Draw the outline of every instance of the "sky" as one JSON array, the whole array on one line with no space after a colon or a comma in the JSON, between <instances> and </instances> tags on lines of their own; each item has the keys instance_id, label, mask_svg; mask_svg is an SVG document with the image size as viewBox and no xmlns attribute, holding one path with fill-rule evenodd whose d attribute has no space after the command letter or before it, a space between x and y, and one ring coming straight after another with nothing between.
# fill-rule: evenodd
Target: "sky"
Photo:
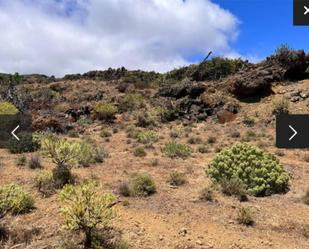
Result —
<instances>
[{"instance_id":1,"label":"sky","mask_svg":"<svg viewBox=\"0 0 309 249\"><path fill-rule=\"evenodd\" d=\"M214 55L232 58L240 57L254 62L258 62L273 52L280 44L287 43L293 48L304 49L309 52L309 27L295 27L292 23L292 0L0 0L0 72L11 73L18 72L22 74L39 73L49 75L62 76L69 73L81 73L93 70L103 70L111 67L115 68L123 66L129 69L139 69L151 71L165 72L172 69L200 61L212 50Z\"/></svg>"}]
</instances>

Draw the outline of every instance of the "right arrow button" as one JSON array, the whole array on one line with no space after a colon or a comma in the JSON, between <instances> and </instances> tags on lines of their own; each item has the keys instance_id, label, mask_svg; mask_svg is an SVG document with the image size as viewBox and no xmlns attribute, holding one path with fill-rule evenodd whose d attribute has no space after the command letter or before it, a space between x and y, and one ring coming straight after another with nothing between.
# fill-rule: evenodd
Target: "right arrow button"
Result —
<instances>
[{"instance_id":1,"label":"right arrow button","mask_svg":"<svg viewBox=\"0 0 309 249\"><path fill-rule=\"evenodd\" d=\"M293 134L289 139L290 142L298 133L290 124L289 127L293 132Z\"/></svg>"}]
</instances>

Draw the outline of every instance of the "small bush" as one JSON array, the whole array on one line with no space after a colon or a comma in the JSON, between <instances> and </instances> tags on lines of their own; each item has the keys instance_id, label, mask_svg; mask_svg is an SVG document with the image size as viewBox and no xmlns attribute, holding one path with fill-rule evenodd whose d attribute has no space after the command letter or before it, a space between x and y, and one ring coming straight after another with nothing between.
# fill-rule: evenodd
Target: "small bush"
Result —
<instances>
[{"instance_id":1,"label":"small bush","mask_svg":"<svg viewBox=\"0 0 309 249\"><path fill-rule=\"evenodd\" d=\"M309 162L309 154L304 155L304 158L303 158L305 162Z\"/></svg>"},{"instance_id":2,"label":"small bush","mask_svg":"<svg viewBox=\"0 0 309 249\"><path fill-rule=\"evenodd\" d=\"M91 123L92 125L92 120L87 118L88 117L81 116L83 117L81 117L77 120L77 124L83 127L86 127L90 125Z\"/></svg>"},{"instance_id":3,"label":"small bush","mask_svg":"<svg viewBox=\"0 0 309 249\"><path fill-rule=\"evenodd\" d=\"M127 94L119 100L119 111L123 112L127 112L127 111L131 112L137 109L139 109L145 106L144 99L142 95L138 94Z\"/></svg>"},{"instance_id":4,"label":"small bush","mask_svg":"<svg viewBox=\"0 0 309 249\"><path fill-rule=\"evenodd\" d=\"M156 126L156 123L154 118L148 113L142 113L137 116L137 121L136 126L145 128L149 127L153 127Z\"/></svg>"},{"instance_id":5,"label":"small bush","mask_svg":"<svg viewBox=\"0 0 309 249\"><path fill-rule=\"evenodd\" d=\"M198 152L204 154L209 152L209 148L205 145L200 145L198 148Z\"/></svg>"},{"instance_id":6,"label":"small bush","mask_svg":"<svg viewBox=\"0 0 309 249\"><path fill-rule=\"evenodd\" d=\"M244 143L237 143L232 146L223 150L217 154L210 164L208 169L206 171L213 181L220 183L223 180L230 180L235 178L243 184L248 193L257 196L267 196L272 194L285 192L288 188L289 180L289 174L284 170L282 166L274 155L254 146Z\"/></svg>"},{"instance_id":7,"label":"small bush","mask_svg":"<svg viewBox=\"0 0 309 249\"><path fill-rule=\"evenodd\" d=\"M60 199L64 206L61 208L61 212L64 217L65 221L65 228L69 230L78 230L82 231L85 235L84 248L91 248L93 244L93 238L94 232L97 227L103 227L107 226L113 217L113 213L112 208L115 198L112 194L103 194L103 195L99 193L97 184L94 182L88 182L78 186L66 185L60 194Z\"/></svg>"},{"instance_id":8,"label":"small bush","mask_svg":"<svg viewBox=\"0 0 309 249\"><path fill-rule=\"evenodd\" d=\"M9 185L5 185L0 187L0 214L9 211L14 215L29 212L34 206L34 201L32 197L19 186L15 184L11 184Z\"/></svg>"},{"instance_id":9,"label":"small bush","mask_svg":"<svg viewBox=\"0 0 309 249\"><path fill-rule=\"evenodd\" d=\"M19 112L17 108L12 104L8 102L0 102L0 115L15 115Z\"/></svg>"},{"instance_id":10,"label":"small bush","mask_svg":"<svg viewBox=\"0 0 309 249\"><path fill-rule=\"evenodd\" d=\"M186 175L184 173L176 171L174 171L170 173L168 183L173 186L180 186L185 184L186 182Z\"/></svg>"},{"instance_id":11,"label":"small bush","mask_svg":"<svg viewBox=\"0 0 309 249\"><path fill-rule=\"evenodd\" d=\"M208 186L204 188L203 188L201 192L200 193L199 199L202 201L212 202L214 199L214 191L212 187Z\"/></svg>"},{"instance_id":12,"label":"small bush","mask_svg":"<svg viewBox=\"0 0 309 249\"><path fill-rule=\"evenodd\" d=\"M170 137L173 138L177 138L181 137L181 136L183 132L183 130L179 128L174 128L176 129L172 129L170 132Z\"/></svg>"},{"instance_id":13,"label":"small bush","mask_svg":"<svg viewBox=\"0 0 309 249\"><path fill-rule=\"evenodd\" d=\"M159 135L154 131L141 131L136 134L136 138L139 143L143 143L144 144L149 145L149 146L158 141L159 137Z\"/></svg>"},{"instance_id":14,"label":"small bush","mask_svg":"<svg viewBox=\"0 0 309 249\"><path fill-rule=\"evenodd\" d=\"M126 182L122 182L118 187L118 191L120 195L127 197L129 197L131 194L131 190L129 184Z\"/></svg>"},{"instance_id":15,"label":"small bush","mask_svg":"<svg viewBox=\"0 0 309 249\"><path fill-rule=\"evenodd\" d=\"M48 170L42 170L36 175L34 180L35 184L35 186L42 195L47 197L48 196L52 195L55 191L55 186L54 181L53 172Z\"/></svg>"},{"instance_id":16,"label":"small bush","mask_svg":"<svg viewBox=\"0 0 309 249\"><path fill-rule=\"evenodd\" d=\"M137 175L132 181L131 186L131 195L137 197L145 197L154 194L156 191L156 187L152 177L147 174L139 174L141 175Z\"/></svg>"},{"instance_id":17,"label":"small bush","mask_svg":"<svg viewBox=\"0 0 309 249\"><path fill-rule=\"evenodd\" d=\"M19 156L18 156L16 160L16 165L19 166L25 166L27 162L27 157L23 154Z\"/></svg>"},{"instance_id":18,"label":"small bush","mask_svg":"<svg viewBox=\"0 0 309 249\"><path fill-rule=\"evenodd\" d=\"M35 154L31 156L28 162L28 167L31 169L38 169L42 168L41 159L39 155L40 154Z\"/></svg>"},{"instance_id":19,"label":"small bush","mask_svg":"<svg viewBox=\"0 0 309 249\"><path fill-rule=\"evenodd\" d=\"M100 137L105 138L113 136L112 135L112 134L109 130L105 128L106 129L103 129L100 133Z\"/></svg>"},{"instance_id":20,"label":"small bush","mask_svg":"<svg viewBox=\"0 0 309 249\"><path fill-rule=\"evenodd\" d=\"M178 114L177 110L173 109L161 109L160 112L160 117L162 122L170 122L176 120L178 118Z\"/></svg>"},{"instance_id":21,"label":"small bush","mask_svg":"<svg viewBox=\"0 0 309 249\"><path fill-rule=\"evenodd\" d=\"M309 188L308 188L305 194L302 199L303 199L303 202L307 205L309 205Z\"/></svg>"},{"instance_id":22,"label":"small bush","mask_svg":"<svg viewBox=\"0 0 309 249\"><path fill-rule=\"evenodd\" d=\"M243 183L238 179L237 178L234 178L230 179L222 179L220 182L221 190L223 194L230 196L235 196L241 201L247 201L248 199L245 187Z\"/></svg>"},{"instance_id":23,"label":"small bush","mask_svg":"<svg viewBox=\"0 0 309 249\"><path fill-rule=\"evenodd\" d=\"M254 218L251 209L248 207L242 207L238 210L237 215L237 219L238 223L243 225L250 226L254 225Z\"/></svg>"},{"instance_id":24,"label":"small bush","mask_svg":"<svg viewBox=\"0 0 309 249\"><path fill-rule=\"evenodd\" d=\"M135 148L133 154L135 155L133 156L140 157L145 157L147 154L144 147L142 146Z\"/></svg>"},{"instance_id":25,"label":"small bush","mask_svg":"<svg viewBox=\"0 0 309 249\"><path fill-rule=\"evenodd\" d=\"M184 144L179 144L174 141L165 145L165 146L162 150L163 154L164 154L169 157L174 158L178 158L176 157L182 158L186 158L190 156L192 151L190 147Z\"/></svg>"},{"instance_id":26,"label":"small bush","mask_svg":"<svg viewBox=\"0 0 309 249\"><path fill-rule=\"evenodd\" d=\"M39 144L36 140L35 141L30 133L19 133L18 136L20 140L18 141L16 138L12 137L9 142L8 144L8 148L11 153L17 154L22 153L33 152L39 149L40 145Z\"/></svg>"},{"instance_id":27,"label":"small bush","mask_svg":"<svg viewBox=\"0 0 309 249\"><path fill-rule=\"evenodd\" d=\"M282 114L288 114L289 112L289 101L286 99L282 98L280 99L274 100L272 104L273 104L273 114L277 115Z\"/></svg>"},{"instance_id":28,"label":"small bush","mask_svg":"<svg viewBox=\"0 0 309 249\"><path fill-rule=\"evenodd\" d=\"M52 173L54 181L55 188L61 189L59 188L61 188L67 184L71 184L74 183L74 177L71 172L70 168L64 165L60 166L56 166L58 167L53 168Z\"/></svg>"},{"instance_id":29,"label":"small bush","mask_svg":"<svg viewBox=\"0 0 309 249\"><path fill-rule=\"evenodd\" d=\"M94 106L94 113L95 115L99 120L108 121L108 122L111 121L115 118L116 113L118 112L118 108L114 105L111 103L100 102Z\"/></svg>"}]
</instances>

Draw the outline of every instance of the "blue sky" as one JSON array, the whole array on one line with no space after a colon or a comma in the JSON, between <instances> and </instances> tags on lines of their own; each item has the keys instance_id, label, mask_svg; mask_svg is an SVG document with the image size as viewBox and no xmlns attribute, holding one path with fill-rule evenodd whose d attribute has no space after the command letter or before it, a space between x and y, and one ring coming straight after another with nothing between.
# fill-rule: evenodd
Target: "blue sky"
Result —
<instances>
[{"instance_id":1,"label":"blue sky","mask_svg":"<svg viewBox=\"0 0 309 249\"><path fill-rule=\"evenodd\" d=\"M244 55L248 54L260 58L264 58L273 52L279 44L286 43L296 49L303 49L309 52L309 26L293 26L293 0L214 0L214 2L227 9L237 16L241 22L239 30L240 32L239 36L236 42L232 45L235 50Z\"/></svg>"},{"instance_id":2,"label":"blue sky","mask_svg":"<svg viewBox=\"0 0 309 249\"><path fill-rule=\"evenodd\" d=\"M292 0L158 0L4 0L0 0L0 72L15 73L40 73L59 76L70 73L80 73L92 70L101 70L110 67L116 68L123 66L129 69L153 70L163 72L192 63L201 61L209 51L213 51L214 55L235 58L241 57L256 62L271 54L281 43L288 43L292 48L309 50L309 27L294 27L292 23L292 15L293 11Z\"/></svg>"}]
</instances>

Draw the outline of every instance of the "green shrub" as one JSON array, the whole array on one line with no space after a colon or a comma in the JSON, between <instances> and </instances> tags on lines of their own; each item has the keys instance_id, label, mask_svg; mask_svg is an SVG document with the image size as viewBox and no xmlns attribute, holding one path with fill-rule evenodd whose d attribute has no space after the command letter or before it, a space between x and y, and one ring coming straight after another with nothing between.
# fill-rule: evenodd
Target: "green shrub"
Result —
<instances>
[{"instance_id":1,"label":"green shrub","mask_svg":"<svg viewBox=\"0 0 309 249\"><path fill-rule=\"evenodd\" d=\"M184 173L176 171L174 171L170 173L168 183L173 186L180 186L185 184L187 180L186 179L186 175Z\"/></svg>"},{"instance_id":2,"label":"green shrub","mask_svg":"<svg viewBox=\"0 0 309 249\"><path fill-rule=\"evenodd\" d=\"M18 113L19 112L17 108L12 104L9 102L0 102L0 115L14 115Z\"/></svg>"},{"instance_id":3,"label":"green shrub","mask_svg":"<svg viewBox=\"0 0 309 249\"><path fill-rule=\"evenodd\" d=\"M50 157L55 164L60 167L61 166L66 166L70 167L76 163L78 158L81 154L81 143L73 141L70 141L52 134L48 134L46 135L41 137L41 144L42 150L46 155Z\"/></svg>"},{"instance_id":4,"label":"green shrub","mask_svg":"<svg viewBox=\"0 0 309 249\"><path fill-rule=\"evenodd\" d=\"M190 156L192 151L190 147L184 144L179 144L174 141L172 141L165 145L166 146L162 149L162 153L169 157L174 158L178 158L176 157L182 158L186 158Z\"/></svg>"},{"instance_id":5,"label":"green shrub","mask_svg":"<svg viewBox=\"0 0 309 249\"><path fill-rule=\"evenodd\" d=\"M141 131L136 133L136 138L139 143L142 143L148 145L152 145L153 143L158 141L159 137L159 135L154 131Z\"/></svg>"},{"instance_id":6,"label":"green shrub","mask_svg":"<svg viewBox=\"0 0 309 249\"><path fill-rule=\"evenodd\" d=\"M84 248L91 248L93 241L93 234L96 228L101 227L106 227L113 218L113 214L112 207L115 201L115 197L111 194L100 194L98 188L97 184L94 182L88 182L78 186L66 185L60 194L60 200L64 206L61 208L61 212L64 217L65 221L65 228L69 230L78 230L82 231L85 235Z\"/></svg>"},{"instance_id":7,"label":"green shrub","mask_svg":"<svg viewBox=\"0 0 309 249\"><path fill-rule=\"evenodd\" d=\"M238 209L237 214L237 219L238 223L244 225L248 226L252 226L254 223L255 222L254 219L251 209L248 207L242 207Z\"/></svg>"},{"instance_id":8,"label":"green shrub","mask_svg":"<svg viewBox=\"0 0 309 249\"><path fill-rule=\"evenodd\" d=\"M238 71L247 64L246 62L240 59L230 59L218 57L215 57L196 66L196 70L191 74L192 79L196 81L215 80L217 80L223 78L227 76L235 73Z\"/></svg>"},{"instance_id":9,"label":"green shrub","mask_svg":"<svg viewBox=\"0 0 309 249\"><path fill-rule=\"evenodd\" d=\"M9 185L5 185L0 187L0 214L9 211L14 215L29 212L34 206L34 201L32 197L19 186L15 184L11 184Z\"/></svg>"},{"instance_id":10,"label":"green shrub","mask_svg":"<svg viewBox=\"0 0 309 249\"><path fill-rule=\"evenodd\" d=\"M99 120L108 121L110 121L114 119L117 112L118 112L118 108L114 105L111 103L99 102L101 103L97 103L94 107L94 113Z\"/></svg>"},{"instance_id":11,"label":"green shrub","mask_svg":"<svg viewBox=\"0 0 309 249\"><path fill-rule=\"evenodd\" d=\"M54 181L53 172L48 170L42 170L35 176L34 183L35 186L42 195L47 197L48 196L52 195L55 191L55 185Z\"/></svg>"},{"instance_id":12,"label":"green shrub","mask_svg":"<svg viewBox=\"0 0 309 249\"><path fill-rule=\"evenodd\" d=\"M25 166L27 162L27 157L23 154L19 156L18 156L16 160L16 165L19 166Z\"/></svg>"},{"instance_id":13,"label":"green shrub","mask_svg":"<svg viewBox=\"0 0 309 249\"><path fill-rule=\"evenodd\" d=\"M20 140L19 141L15 138L13 137L11 138L8 144L8 148L11 153L17 154L22 153L33 152L39 149L40 146L38 142L34 139L30 133L19 133L18 136Z\"/></svg>"},{"instance_id":14,"label":"green shrub","mask_svg":"<svg viewBox=\"0 0 309 249\"><path fill-rule=\"evenodd\" d=\"M120 195L127 197L129 197L131 194L131 187L130 189L129 183L126 182L122 182L118 187L118 191Z\"/></svg>"},{"instance_id":15,"label":"green shrub","mask_svg":"<svg viewBox=\"0 0 309 249\"><path fill-rule=\"evenodd\" d=\"M244 186L248 193L257 196L266 196L275 193L280 193L284 192L288 189L289 175L283 168L276 157L272 154L262 150L254 146L244 143L237 143L232 146L223 150L219 153L216 156L210 164L208 169L206 171L213 181L218 182L225 180L238 179Z\"/></svg>"},{"instance_id":16,"label":"green shrub","mask_svg":"<svg viewBox=\"0 0 309 249\"><path fill-rule=\"evenodd\" d=\"M140 174L133 178L133 179L131 183L131 195L137 197L145 197L154 194L156 191L156 187L152 177L147 174Z\"/></svg>"},{"instance_id":17,"label":"green shrub","mask_svg":"<svg viewBox=\"0 0 309 249\"><path fill-rule=\"evenodd\" d=\"M90 125L92 122L92 120L85 117L82 117L77 120L78 125L85 127Z\"/></svg>"},{"instance_id":18,"label":"green shrub","mask_svg":"<svg viewBox=\"0 0 309 249\"><path fill-rule=\"evenodd\" d=\"M126 94L126 95L122 97L119 101L119 111L124 112L128 111L131 112L137 109L139 109L145 106L144 99L142 95L138 94Z\"/></svg>"},{"instance_id":19,"label":"green shrub","mask_svg":"<svg viewBox=\"0 0 309 249\"><path fill-rule=\"evenodd\" d=\"M140 147L135 148L133 154L135 155L133 156L140 157L145 157L147 154L144 147L142 146L138 146Z\"/></svg>"},{"instance_id":20,"label":"green shrub","mask_svg":"<svg viewBox=\"0 0 309 249\"><path fill-rule=\"evenodd\" d=\"M160 117L162 122L170 122L176 120L178 118L178 114L177 110L173 109L163 109L165 108L161 109L159 113L160 113Z\"/></svg>"}]
</instances>

